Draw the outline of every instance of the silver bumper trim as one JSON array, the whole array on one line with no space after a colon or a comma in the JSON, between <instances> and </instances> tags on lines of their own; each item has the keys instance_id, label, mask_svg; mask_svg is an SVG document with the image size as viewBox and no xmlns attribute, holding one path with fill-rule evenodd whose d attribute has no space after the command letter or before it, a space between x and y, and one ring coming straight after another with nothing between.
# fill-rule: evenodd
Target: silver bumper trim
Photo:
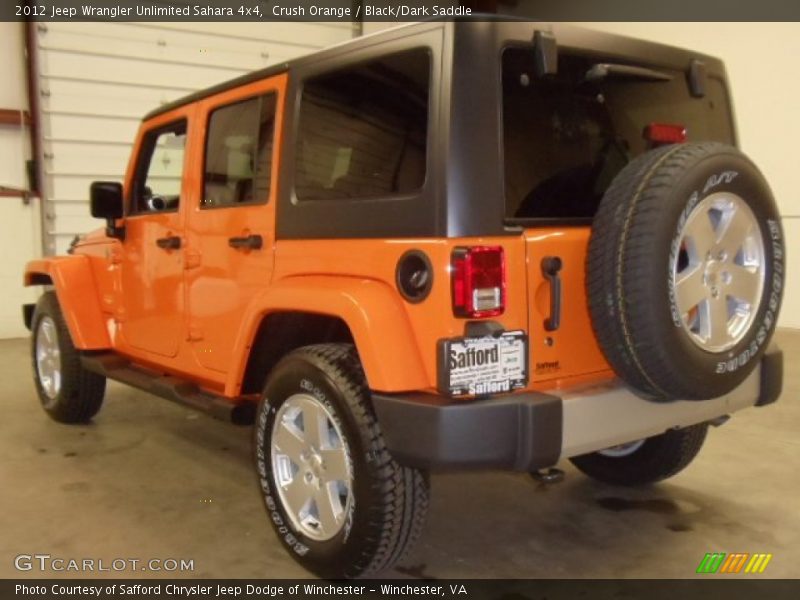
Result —
<instances>
[{"instance_id":1,"label":"silver bumper trim","mask_svg":"<svg viewBox=\"0 0 800 600\"><path fill-rule=\"evenodd\" d=\"M676 400L659 402L639 397L618 380L599 386L593 386L548 393L561 397L563 404L563 431L561 459L588 453L660 434L669 429L692 425L719 417L756 404L760 391L761 366L731 393L714 399L699 401Z\"/></svg>"}]
</instances>

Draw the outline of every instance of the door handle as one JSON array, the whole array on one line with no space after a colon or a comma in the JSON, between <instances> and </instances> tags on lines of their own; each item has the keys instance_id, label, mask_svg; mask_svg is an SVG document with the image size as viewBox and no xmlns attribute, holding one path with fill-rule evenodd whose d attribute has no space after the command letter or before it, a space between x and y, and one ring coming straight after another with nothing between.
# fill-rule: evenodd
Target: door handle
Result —
<instances>
[{"instance_id":1,"label":"door handle","mask_svg":"<svg viewBox=\"0 0 800 600\"><path fill-rule=\"evenodd\" d=\"M166 250L176 250L181 248L181 238L178 236L167 236L169 237L160 238L156 240L156 245L160 248Z\"/></svg>"},{"instance_id":2,"label":"door handle","mask_svg":"<svg viewBox=\"0 0 800 600\"><path fill-rule=\"evenodd\" d=\"M255 234L241 237L231 237L228 241L230 247L237 249L253 249L255 250L263 248L263 239L261 235Z\"/></svg>"},{"instance_id":3,"label":"door handle","mask_svg":"<svg viewBox=\"0 0 800 600\"><path fill-rule=\"evenodd\" d=\"M550 287L550 316L544 320L544 327L546 331L555 331L560 327L561 309L561 281L559 275L562 265L561 257L547 256L541 260L541 267L544 277L549 281Z\"/></svg>"}]
</instances>

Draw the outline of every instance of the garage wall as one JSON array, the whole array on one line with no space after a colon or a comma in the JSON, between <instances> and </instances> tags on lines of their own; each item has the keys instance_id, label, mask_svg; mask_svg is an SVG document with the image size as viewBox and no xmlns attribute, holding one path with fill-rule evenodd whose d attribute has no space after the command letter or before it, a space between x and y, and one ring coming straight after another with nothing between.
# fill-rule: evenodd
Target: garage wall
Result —
<instances>
[{"instance_id":1,"label":"garage wall","mask_svg":"<svg viewBox=\"0 0 800 600\"><path fill-rule=\"evenodd\" d=\"M0 338L23 336L27 333L22 323L21 304L35 301L38 291L21 286L24 263L41 252L40 233L39 200L31 197L27 202L13 194L0 192L0 288ZM3 84L0 88L0 108L16 112L28 111L28 103L25 64L23 27L20 23L0 22L0 54L3 58ZM0 187L21 190L29 189L25 162L31 157L30 133L27 126L16 124L0 124Z\"/></svg>"},{"instance_id":2,"label":"garage wall","mask_svg":"<svg viewBox=\"0 0 800 600\"><path fill-rule=\"evenodd\" d=\"M36 27L45 173L45 248L48 253L64 253L74 235L99 227L100 223L89 216L87 200L90 181L97 180L122 180L136 130L143 114L160 105L218 82L349 39L359 30L348 24L326 23L43 23Z\"/></svg>"},{"instance_id":3,"label":"garage wall","mask_svg":"<svg viewBox=\"0 0 800 600\"><path fill-rule=\"evenodd\" d=\"M28 102L26 84L23 29L20 24L8 22L0 22L0 56L6 57L3 61L3 84L0 88L0 108L16 111L28 111ZM30 157L29 131L27 127L13 124L0 124L0 185L20 189L27 189L27 182L25 167L25 160Z\"/></svg>"}]
</instances>

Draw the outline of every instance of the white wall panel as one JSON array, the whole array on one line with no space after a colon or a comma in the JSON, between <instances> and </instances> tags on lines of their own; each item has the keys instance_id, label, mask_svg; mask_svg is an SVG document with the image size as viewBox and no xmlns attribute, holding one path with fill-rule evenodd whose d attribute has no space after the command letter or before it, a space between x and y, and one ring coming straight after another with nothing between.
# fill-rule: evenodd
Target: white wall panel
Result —
<instances>
[{"instance_id":1,"label":"white wall panel","mask_svg":"<svg viewBox=\"0 0 800 600\"><path fill-rule=\"evenodd\" d=\"M0 291L0 338L19 337L27 335L21 316L20 305L36 301L40 289L23 287L22 280L25 263L40 252L40 235L39 199L33 198L27 203L17 197L0 197ZM3 61L2 73L4 82L0 87L0 108L22 111L28 110L28 103L24 51L24 24L15 22L0 22L0 55ZM16 125L0 125L0 185L28 190L29 184L25 162L31 157L30 128Z\"/></svg>"},{"instance_id":2,"label":"white wall panel","mask_svg":"<svg viewBox=\"0 0 800 600\"><path fill-rule=\"evenodd\" d=\"M80 113L98 115L121 115L141 119L143 106L155 107L171 98L175 98L193 91L193 88L183 85L179 82L173 82L168 86L157 87L132 85L126 86L123 93L119 85L109 85L104 82L96 82L51 78L47 82L50 95L47 99L48 110L54 112Z\"/></svg>"},{"instance_id":3,"label":"white wall panel","mask_svg":"<svg viewBox=\"0 0 800 600\"><path fill-rule=\"evenodd\" d=\"M198 88L205 87L209 81L213 82L225 80L247 72L246 68L224 68L182 64L168 61L156 62L137 59L67 52L60 50L49 50L45 47L40 49L42 57L42 67L41 76L46 79L64 79L78 81L100 82L109 85L120 83L127 85L166 87L177 81L187 88Z\"/></svg>"},{"instance_id":4,"label":"white wall panel","mask_svg":"<svg viewBox=\"0 0 800 600\"><path fill-rule=\"evenodd\" d=\"M88 188L91 181L103 179L122 180L134 138L142 116L152 109L192 92L257 69L290 59L351 38L357 30L348 24L322 23L55 23L37 24L37 45L45 179L45 239L48 253L64 253L74 235L102 226L88 213Z\"/></svg>"},{"instance_id":5,"label":"white wall panel","mask_svg":"<svg viewBox=\"0 0 800 600\"><path fill-rule=\"evenodd\" d=\"M350 38L355 30L351 24L330 22L286 23L274 22L268 23L246 22L231 24L208 22L191 22L189 23L147 23L135 24L136 26L164 31L190 32L210 36L214 39L230 38L257 42L268 41L279 43L288 48L293 47L300 48L303 54L315 49L332 45Z\"/></svg>"},{"instance_id":6,"label":"white wall panel","mask_svg":"<svg viewBox=\"0 0 800 600\"><path fill-rule=\"evenodd\" d=\"M52 180L53 196L59 199L49 204L56 205L60 202L65 201L82 201L87 215L89 214L88 195L89 185L98 178L91 175L74 175L70 174L65 176L53 175L47 177ZM111 180L108 175L104 175L102 180ZM68 231L68 233L83 233L83 231L76 232L72 231ZM122 182L122 175L116 179Z\"/></svg>"},{"instance_id":7,"label":"white wall panel","mask_svg":"<svg viewBox=\"0 0 800 600\"><path fill-rule=\"evenodd\" d=\"M3 58L3 83L0 87L0 108L23 111L28 110L28 104L25 73L23 25L19 23L2 22L0 26L0 54ZM28 183L25 162L30 156L30 134L28 128L15 125L0 125L0 185L18 188L28 188Z\"/></svg>"},{"instance_id":8,"label":"white wall panel","mask_svg":"<svg viewBox=\"0 0 800 600\"><path fill-rule=\"evenodd\" d=\"M127 117L123 119L117 119L106 117L85 116L79 115L64 115L54 114L45 109L44 113L47 118L49 127L46 133L46 140L70 140L100 142L130 143L137 130L140 120Z\"/></svg>"},{"instance_id":9,"label":"white wall panel","mask_svg":"<svg viewBox=\"0 0 800 600\"><path fill-rule=\"evenodd\" d=\"M234 69L255 69L297 55L297 49L308 52L320 47L317 43L301 44L267 40L254 40L226 37L198 48L197 41L198 34L172 30L149 29L130 27L124 31L124 40L92 32L93 23L68 24L70 29L60 29L50 32L45 49L55 51L127 58L134 58L138 60ZM107 40L105 49L98 49L98 41Z\"/></svg>"},{"instance_id":10,"label":"white wall panel","mask_svg":"<svg viewBox=\"0 0 800 600\"><path fill-rule=\"evenodd\" d=\"M49 144L54 157L48 161L48 168L55 173L80 173L89 171L104 173L110 173L116 176L125 169L133 144L127 143L117 145L84 143L76 141L54 141ZM62 200L85 200L87 190L82 190L79 196L60 198Z\"/></svg>"}]
</instances>

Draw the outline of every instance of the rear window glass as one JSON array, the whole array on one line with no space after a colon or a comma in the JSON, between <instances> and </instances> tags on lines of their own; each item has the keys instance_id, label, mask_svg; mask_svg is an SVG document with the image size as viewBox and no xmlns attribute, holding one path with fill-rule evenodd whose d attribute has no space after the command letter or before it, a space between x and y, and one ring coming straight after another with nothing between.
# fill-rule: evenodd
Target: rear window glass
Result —
<instances>
[{"instance_id":1,"label":"rear window glass","mask_svg":"<svg viewBox=\"0 0 800 600\"><path fill-rule=\"evenodd\" d=\"M706 95L702 98L691 97L684 72L656 69L672 78L666 81L613 74L599 80L588 81L585 74L595 64L607 61L592 57L559 53L558 73L540 78L535 77L534 56L531 48L507 48L502 55L503 116L506 213L507 218L589 218L593 216L604 192L618 172L631 160L653 146L644 137L645 127L652 123L679 124L686 127L688 141L733 141L727 94L721 81L710 77L706 81Z\"/></svg>"},{"instance_id":2,"label":"rear window glass","mask_svg":"<svg viewBox=\"0 0 800 600\"><path fill-rule=\"evenodd\" d=\"M425 180L429 90L431 65L430 52L426 49L413 49L305 81L302 95L295 170L295 193L299 201L329 201L361 199L408 194L421 188Z\"/></svg>"}]
</instances>

